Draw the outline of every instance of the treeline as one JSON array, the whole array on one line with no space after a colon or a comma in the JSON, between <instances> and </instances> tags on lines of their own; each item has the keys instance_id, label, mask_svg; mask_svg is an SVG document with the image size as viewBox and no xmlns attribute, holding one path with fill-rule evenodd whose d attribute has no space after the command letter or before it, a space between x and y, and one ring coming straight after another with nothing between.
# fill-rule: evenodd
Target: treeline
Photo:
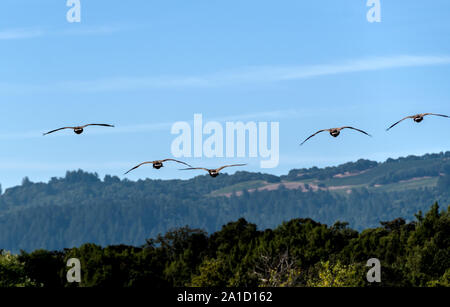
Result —
<instances>
[{"instance_id":1,"label":"treeline","mask_svg":"<svg viewBox=\"0 0 450 307\"><path fill-rule=\"evenodd\" d=\"M348 227L347 223L338 222L329 227L309 219L294 219L281 225L274 229L258 230L256 225L241 219L223 226L221 230L209 235L201 230L185 227L176 229L148 240L144 245L137 247L122 245L103 247L93 244L85 244L80 247L58 251L37 250L31 253L22 252L18 255L12 255L3 251L0 257L0 287L77 287L177 287L181 286L226 287L287 286L291 287L352 286L450 286L450 207L441 211L436 203L425 215L419 212L414 222L407 223L401 218L381 223L381 227L365 230L360 233ZM366 280L367 260L377 258L381 263L381 284L371 284ZM66 264L69 258L78 258L81 262L81 283L68 283L66 277L67 270Z\"/></svg>"}]
</instances>

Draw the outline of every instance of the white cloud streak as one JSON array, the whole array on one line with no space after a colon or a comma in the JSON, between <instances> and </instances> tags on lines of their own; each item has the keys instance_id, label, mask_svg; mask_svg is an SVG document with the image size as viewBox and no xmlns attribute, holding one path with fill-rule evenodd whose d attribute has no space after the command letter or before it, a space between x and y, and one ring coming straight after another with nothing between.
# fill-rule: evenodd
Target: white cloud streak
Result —
<instances>
[{"instance_id":1,"label":"white cloud streak","mask_svg":"<svg viewBox=\"0 0 450 307\"><path fill-rule=\"evenodd\" d=\"M28 29L23 28L19 29L12 29L0 30L0 40L14 40L21 39L34 38L39 37L44 35L44 31L40 29Z\"/></svg>"},{"instance_id":2,"label":"white cloud streak","mask_svg":"<svg viewBox=\"0 0 450 307\"><path fill-rule=\"evenodd\" d=\"M26 28L4 29L0 29L0 40L16 40L36 38L44 37L49 37L56 36L54 37L67 36L76 36L99 35L110 34L118 32L129 28L130 27L116 26L93 26L89 27L85 26L81 26L74 28L68 28L60 30L56 30L43 28Z\"/></svg>"},{"instance_id":3,"label":"white cloud streak","mask_svg":"<svg viewBox=\"0 0 450 307\"><path fill-rule=\"evenodd\" d=\"M52 92L56 91L85 92L105 92L128 91L159 89L190 88L208 88L254 84L293 81L344 74L369 72L412 67L418 67L444 65L450 64L450 56L422 56L400 55L401 56L373 57L351 60L336 64L325 64L302 66L260 66L221 72L200 76L162 76L137 78L133 77L121 77L82 81L67 81L48 84L18 84L0 83L0 89L4 92Z\"/></svg>"}]
</instances>

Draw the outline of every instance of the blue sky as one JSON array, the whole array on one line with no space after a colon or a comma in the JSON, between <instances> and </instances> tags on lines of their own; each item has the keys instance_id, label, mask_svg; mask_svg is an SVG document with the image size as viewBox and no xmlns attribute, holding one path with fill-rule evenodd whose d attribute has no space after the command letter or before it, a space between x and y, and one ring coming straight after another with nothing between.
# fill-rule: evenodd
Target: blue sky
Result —
<instances>
[{"instance_id":1,"label":"blue sky","mask_svg":"<svg viewBox=\"0 0 450 307\"><path fill-rule=\"evenodd\" d=\"M276 121L280 123L280 166L274 169L259 169L259 159L186 159L191 164L212 167L225 163L248 162L247 170L283 174L294 168L334 165L361 158L382 161L389 157L450 150L450 119L428 118L418 126L408 120L386 134L385 128L406 115L424 112L450 114L450 40L449 0L431 1L381 0L382 23L368 23L366 0L289 1L239 0L156 1L142 0L129 1L81 0L81 23L68 23L66 1L43 0L37 1L3 0L0 5L0 182L4 188L18 185L26 175L33 181L46 181L52 177L62 177L66 171L82 168L87 171L120 176L131 167L142 161L169 157L171 144L175 137L169 130L175 121L192 121L195 113L202 113L205 121ZM126 177L132 180L143 178L188 178L202 173L179 172L177 165L158 171L144 167ZM316 130L351 124L372 133L373 138L347 131L336 140L323 133L300 148L299 143ZM92 128L80 137L68 131L46 137L41 134L57 127L103 121L117 126L113 129Z\"/></svg>"}]
</instances>

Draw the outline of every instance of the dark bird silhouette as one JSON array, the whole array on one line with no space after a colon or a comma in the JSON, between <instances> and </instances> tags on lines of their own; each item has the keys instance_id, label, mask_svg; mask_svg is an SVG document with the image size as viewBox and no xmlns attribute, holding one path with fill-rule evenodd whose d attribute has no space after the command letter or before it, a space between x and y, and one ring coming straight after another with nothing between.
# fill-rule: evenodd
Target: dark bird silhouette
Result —
<instances>
[{"instance_id":1,"label":"dark bird silhouette","mask_svg":"<svg viewBox=\"0 0 450 307\"><path fill-rule=\"evenodd\" d=\"M322 132L328 131L332 137L338 137L343 129L352 129L360 132L369 136L371 136L371 135L364 131L353 127L347 126L343 126L345 127L337 128L333 128L320 130L315 133L307 138L306 140L301 143L301 145L302 145L310 139L318 134Z\"/></svg>"},{"instance_id":2,"label":"dark bird silhouette","mask_svg":"<svg viewBox=\"0 0 450 307\"><path fill-rule=\"evenodd\" d=\"M154 169L159 169L163 167L164 167L164 162L172 161L175 162L191 167L191 165L181 161L173 159L163 159L165 160L160 160L144 162L134 167L128 171L123 175L125 175L138 168L143 165L148 164L152 164Z\"/></svg>"},{"instance_id":3,"label":"dark bird silhouette","mask_svg":"<svg viewBox=\"0 0 450 307\"><path fill-rule=\"evenodd\" d=\"M211 177L216 177L221 173L219 172L225 168L230 167L244 166L247 164L235 164L233 165L226 165L216 169L199 168L195 168L191 167L192 168L182 169L185 170L204 170L208 172Z\"/></svg>"},{"instance_id":4,"label":"dark bird silhouette","mask_svg":"<svg viewBox=\"0 0 450 307\"><path fill-rule=\"evenodd\" d=\"M387 131L389 130L403 121L407 119L412 119L415 121L413 122L419 123L423 121L424 117L429 115L450 118L449 116L440 114L428 113L421 113L423 114L418 114L406 117L397 122L388 128Z\"/></svg>"},{"instance_id":5,"label":"dark bird silhouette","mask_svg":"<svg viewBox=\"0 0 450 307\"><path fill-rule=\"evenodd\" d=\"M88 124L83 126L69 127L65 127L53 130L43 134L44 136L61 130L68 129L73 129L75 134L82 134L85 128L89 126L97 126L110 127L114 127L113 125L105 124Z\"/></svg>"}]
</instances>

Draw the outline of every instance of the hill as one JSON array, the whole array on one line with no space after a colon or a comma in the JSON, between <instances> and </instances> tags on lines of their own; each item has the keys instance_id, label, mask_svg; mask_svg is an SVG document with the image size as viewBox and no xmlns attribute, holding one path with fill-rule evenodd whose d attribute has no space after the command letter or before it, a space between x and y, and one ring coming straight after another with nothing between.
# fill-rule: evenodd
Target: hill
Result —
<instances>
[{"instance_id":1,"label":"hill","mask_svg":"<svg viewBox=\"0 0 450 307\"><path fill-rule=\"evenodd\" d=\"M285 221L295 218L311 218L321 223L332 224L338 221L345 221L358 230L377 226L381 222L400 217L413 221L415 212L427 210L432 203L437 202L444 206L450 204L450 152L388 160L382 163L362 159L334 167L291 170L288 175L280 177L261 173L238 172L233 175L224 174L214 179L207 176L199 176L189 180L141 180L134 182L107 175L102 181L97 175L79 171L68 172L64 178L53 178L47 183L34 183L25 178L21 186L8 189L0 196L0 248L13 251L24 250L70 248L88 242L102 245L121 244L141 244L146 238L154 237L171 229L187 225L213 233L230 221L243 218L264 228L273 228Z\"/></svg>"}]
</instances>

